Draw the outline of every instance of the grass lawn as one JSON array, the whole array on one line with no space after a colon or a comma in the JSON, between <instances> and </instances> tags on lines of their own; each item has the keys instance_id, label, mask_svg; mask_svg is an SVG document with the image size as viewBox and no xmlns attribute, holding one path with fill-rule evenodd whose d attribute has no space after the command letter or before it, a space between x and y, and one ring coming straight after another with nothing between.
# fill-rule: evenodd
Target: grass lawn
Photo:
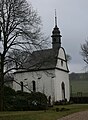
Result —
<instances>
[{"instance_id":1,"label":"grass lawn","mask_svg":"<svg viewBox=\"0 0 88 120\"><path fill-rule=\"evenodd\" d=\"M7 112L0 112L0 120L57 120L57 119L72 113L80 111L88 110L88 104L74 104L70 105L66 105L62 106L63 105L57 106L53 106L55 107L48 109L50 110L42 111L17 111L11 112L13 111ZM60 111L56 112L56 108L59 108L60 110L64 108L67 108L62 111Z\"/></svg>"}]
</instances>

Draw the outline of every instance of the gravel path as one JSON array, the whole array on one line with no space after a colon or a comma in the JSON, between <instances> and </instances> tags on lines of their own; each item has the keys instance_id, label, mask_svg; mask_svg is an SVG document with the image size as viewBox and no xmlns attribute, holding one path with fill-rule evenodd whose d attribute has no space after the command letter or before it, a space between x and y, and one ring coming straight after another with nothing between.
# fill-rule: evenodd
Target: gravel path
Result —
<instances>
[{"instance_id":1,"label":"gravel path","mask_svg":"<svg viewBox=\"0 0 88 120\"><path fill-rule=\"evenodd\" d=\"M78 112L67 116L57 120L88 120L88 111L84 111L82 112Z\"/></svg>"}]
</instances>

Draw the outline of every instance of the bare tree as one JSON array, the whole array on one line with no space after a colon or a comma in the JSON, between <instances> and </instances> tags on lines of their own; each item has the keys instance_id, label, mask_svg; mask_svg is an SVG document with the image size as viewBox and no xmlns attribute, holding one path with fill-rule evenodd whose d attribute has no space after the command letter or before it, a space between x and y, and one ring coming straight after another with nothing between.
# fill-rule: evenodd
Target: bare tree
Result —
<instances>
[{"instance_id":1,"label":"bare tree","mask_svg":"<svg viewBox=\"0 0 88 120\"><path fill-rule=\"evenodd\" d=\"M13 51L18 50L22 51L23 50L27 51L31 53L33 50L38 48L39 49L44 41L43 37L41 33L41 22L40 18L35 10L33 10L32 6L25 1L27 0L0 0L0 51L1 51L0 55L1 59L0 67L0 110L3 110L3 99L4 95L3 91L4 79L5 74L10 71L14 69L15 69L14 65L11 67L6 68L5 66L11 63L12 61L18 64L15 60L17 60L18 59L13 59L12 60L11 55L7 54L10 53L13 49Z\"/></svg>"},{"instance_id":2,"label":"bare tree","mask_svg":"<svg viewBox=\"0 0 88 120\"><path fill-rule=\"evenodd\" d=\"M66 57L67 61L70 62L72 58L71 56L67 54Z\"/></svg>"},{"instance_id":3,"label":"bare tree","mask_svg":"<svg viewBox=\"0 0 88 120\"><path fill-rule=\"evenodd\" d=\"M87 64L88 64L88 41L84 41L86 42L82 45L81 46L81 54L83 57L84 62Z\"/></svg>"}]
</instances>

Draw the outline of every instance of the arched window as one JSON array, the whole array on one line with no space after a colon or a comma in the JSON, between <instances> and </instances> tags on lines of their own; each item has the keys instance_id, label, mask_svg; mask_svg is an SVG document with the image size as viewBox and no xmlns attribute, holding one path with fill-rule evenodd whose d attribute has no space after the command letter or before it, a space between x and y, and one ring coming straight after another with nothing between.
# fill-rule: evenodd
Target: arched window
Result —
<instances>
[{"instance_id":1,"label":"arched window","mask_svg":"<svg viewBox=\"0 0 88 120\"><path fill-rule=\"evenodd\" d=\"M63 60L61 60L61 66L63 66Z\"/></svg>"},{"instance_id":2,"label":"arched window","mask_svg":"<svg viewBox=\"0 0 88 120\"><path fill-rule=\"evenodd\" d=\"M20 82L21 86L21 90L23 93L23 82L22 81Z\"/></svg>"},{"instance_id":3,"label":"arched window","mask_svg":"<svg viewBox=\"0 0 88 120\"><path fill-rule=\"evenodd\" d=\"M51 96L49 96L48 100L49 98L49 105L51 105Z\"/></svg>"},{"instance_id":4,"label":"arched window","mask_svg":"<svg viewBox=\"0 0 88 120\"><path fill-rule=\"evenodd\" d=\"M62 100L65 100L65 85L63 81L61 85L62 89Z\"/></svg>"},{"instance_id":5,"label":"arched window","mask_svg":"<svg viewBox=\"0 0 88 120\"><path fill-rule=\"evenodd\" d=\"M36 85L35 81L32 81L33 88L33 92L36 92Z\"/></svg>"}]
</instances>

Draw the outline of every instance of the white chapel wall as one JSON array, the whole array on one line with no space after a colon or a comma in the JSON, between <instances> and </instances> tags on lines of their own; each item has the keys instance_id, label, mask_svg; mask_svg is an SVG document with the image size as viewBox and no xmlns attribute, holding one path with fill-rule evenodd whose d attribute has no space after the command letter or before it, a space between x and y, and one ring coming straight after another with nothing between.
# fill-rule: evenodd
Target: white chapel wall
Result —
<instances>
[{"instance_id":1,"label":"white chapel wall","mask_svg":"<svg viewBox=\"0 0 88 120\"><path fill-rule=\"evenodd\" d=\"M56 67L60 69L67 70L67 65L66 60L65 56L66 58L65 53L65 52L63 48L60 48L59 51L57 63Z\"/></svg>"},{"instance_id":2,"label":"white chapel wall","mask_svg":"<svg viewBox=\"0 0 88 120\"><path fill-rule=\"evenodd\" d=\"M64 48L61 47L59 50L59 54L58 57L62 58L63 60L67 59L65 57L65 53Z\"/></svg>"},{"instance_id":3,"label":"white chapel wall","mask_svg":"<svg viewBox=\"0 0 88 120\"><path fill-rule=\"evenodd\" d=\"M63 81L65 85L65 97L69 102L70 97L69 88L69 76L67 72L61 71L56 69L55 72L56 76L55 83L55 101L63 100L62 99L62 90L61 85Z\"/></svg>"},{"instance_id":4,"label":"white chapel wall","mask_svg":"<svg viewBox=\"0 0 88 120\"><path fill-rule=\"evenodd\" d=\"M33 91L33 88L32 81L35 81L36 85L36 92L41 92L47 95L47 97L51 96L54 100L54 77L55 75L54 70L48 70L46 71L47 70L43 71L29 72L19 73L15 74L14 79L16 81L19 83L22 81L25 86L26 84L26 87L32 91ZM14 81L13 88L14 89L17 91L17 90L21 90L21 86L15 82ZM24 90L24 91L29 92L25 87Z\"/></svg>"},{"instance_id":5,"label":"white chapel wall","mask_svg":"<svg viewBox=\"0 0 88 120\"><path fill-rule=\"evenodd\" d=\"M70 96L69 90L70 92L69 87L69 77L67 64L65 51L63 50L65 49L61 48L59 50L57 63L56 67L59 68L55 70L56 79L55 80L55 99L56 101L61 100L62 100L62 90L61 85L63 81L65 85L65 97L69 102ZM63 64L61 63L63 60Z\"/></svg>"}]
</instances>

